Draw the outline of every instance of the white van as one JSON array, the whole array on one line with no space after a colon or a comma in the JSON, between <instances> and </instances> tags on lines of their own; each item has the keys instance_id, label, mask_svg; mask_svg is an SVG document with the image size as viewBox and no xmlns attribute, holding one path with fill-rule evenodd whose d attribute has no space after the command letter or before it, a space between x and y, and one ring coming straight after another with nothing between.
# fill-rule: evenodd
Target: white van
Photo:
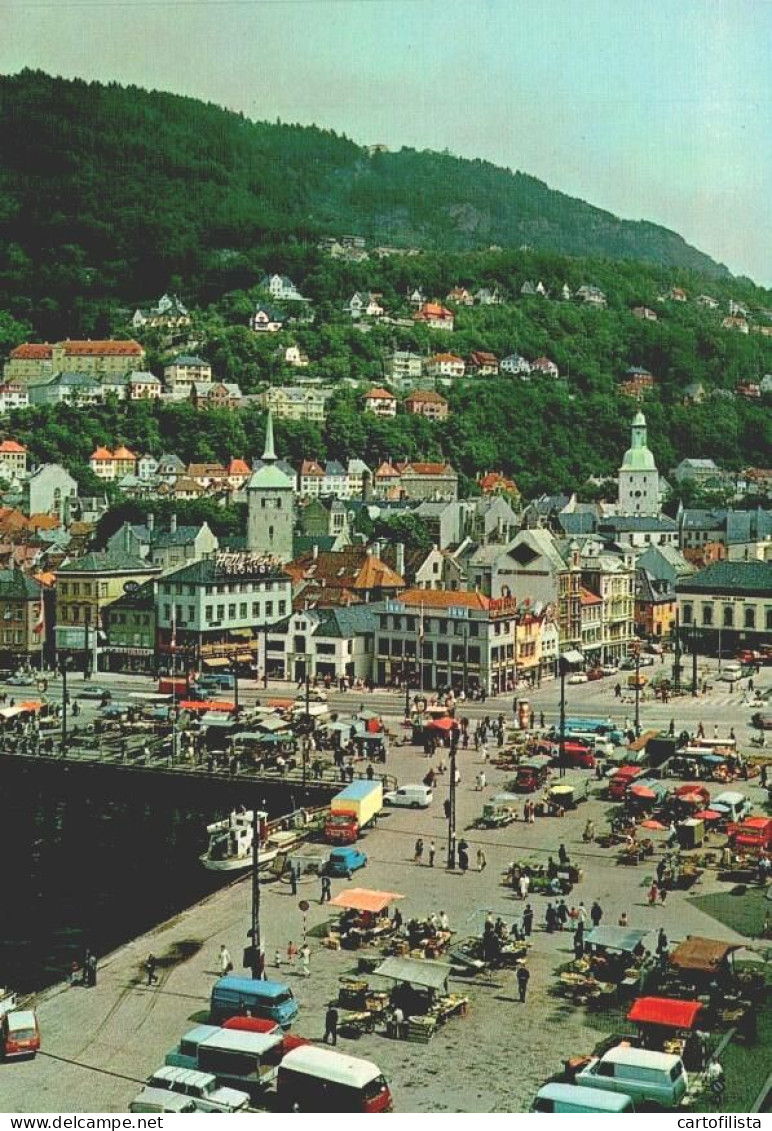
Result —
<instances>
[{"instance_id":1,"label":"white van","mask_svg":"<svg viewBox=\"0 0 772 1131\"><path fill-rule=\"evenodd\" d=\"M422 784L409 784L387 793L382 797L384 805L400 807L419 808L428 808L433 798L433 792L431 788Z\"/></svg>"},{"instance_id":2,"label":"white van","mask_svg":"<svg viewBox=\"0 0 772 1131\"><path fill-rule=\"evenodd\" d=\"M688 1080L681 1058L675 1055L636 1048L623 1044L610 1049L602 1057L591 1059L587 1066L576 1075L575 1081L578 1086L622 1093L630 1097L636 1103L647 1102L666 1108L676 1107L688 1090Z\"/></svg>"},{"instance_id":3,"label":"white van","mask_svg":"<svg viewBox=\"0 0 772 1131\"><path fill-rule=\"evenodd\" d=\"M533 1104L532 1111L540 1113L623 1113L636 1111L630 1096L620 1093L562 1083L548 1083L540 1089Z\"/></svg>"},{"instance_id":4,"label":"white van","mask_svg":"<svg viewBox=\"0 0 772 1131\"><path fill-rule=\"evenodd\" d=\"M734 682L742 678L742 664L736 661L730 661L723 664L719 677L722 681Z\"/></svg>"},{"instance_id":5,"label":"white van","mask_svg":"<svg viewBox=\"0 0 772 1131\"><path fill-rule=\"evenodd\" d=\"M230 1113L246 1110L250 1102L249 1093L231 1088L218 1086L217 1078L212 1073L176 1067L164 1066L155 1071L147 1082L149 1087L170 1090L193 1099L201 1111Z\"/></svg>"},{"instance_id":6,"label":"white van","mask_svg":"<svg viewBox=\"0 0 772 1131\"><path fill-rule=\"evenodd\" d=\"M197 1107L195 1100L183 1095L160 1088L146 1087L130 1102L129 1109L130 1113L156 1113L185 1114L198 1112L202 1109Z\"/></svg>"},{"instance_id":7,"label":"white van","mask_svg":"<svg viewBox=\"0 0 772 1131\"><path fill-rule=\"evenodd\" d=\"M718 812L729 823L738 823L752 811L752 805L748 798L742 793L737 791L725 791L713 799L710 804L710 808Z\"/></svg>"}]
</instances>

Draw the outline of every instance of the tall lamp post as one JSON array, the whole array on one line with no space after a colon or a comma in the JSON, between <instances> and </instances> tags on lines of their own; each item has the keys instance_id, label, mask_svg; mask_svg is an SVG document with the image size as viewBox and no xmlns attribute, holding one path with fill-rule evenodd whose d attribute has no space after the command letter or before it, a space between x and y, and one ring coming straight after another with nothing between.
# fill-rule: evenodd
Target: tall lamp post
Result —
<instances>
[{"instance_id":1,"label":"tall lamp post","mask_svg":"<svg viewBox=\"0 0 772 1131\"><path fill-rule=\"evenodd\" d=\"M631 647L635 662L635 715L634 724L636 737L640 736L641 729L640 724L640 662L641 646L639 641L635 641Z\"/></svg>"},{"instance_id":2,"label":"tall lamp post","mask_svg":"<svg viewBox=\"0 0 772 1131\"><path fill-rule=\"evenodd\" d=\"M247 934L251 941L249 946L244 949L244 966L250 968L253 980L261 980L264 976L264 961L262 947L260 915L261 908L260 901L259 869L260 865L260 822L261 812L256 805L253 811L252 875L252 890L251 923L250 929Z\"/></svg>"},{"instance_id":3,"label":"tall lamp post","mask_svg":"<svg viewBox=\"0 0 772 1131\"><path fill-rule=\"evenodd\" d=\"M566 677L572 668L582 663L583 657L581 652L572 649L560 654L558 658L558 671L560 679L560 710L559 753L559 777L565 777L566 769L565 749L566 713L565 691Z\"/></svg>"},{"instance_id":4,"label":"tall lamp post","mask_svg":"<svg viewBox=\"0 0 772 1131\"><path fill-rule=\"evenodd\" d=\"M450 758L449 770L450 774L447 843L447 870L454 870L456 861L456 757L458 742L458 730L454 727L451 733Z\"/></svg>"},{"instance_id":5,"label":"tall lamp post","mask_svg":"<svg viewBox=\"0 0 772 1131\"><path fill-rule=\"evenodd\" d=\"M66 757L67 733L67 714L68 704L67 681L67 673L70 662L69 657L64 657L60 662L60 670L62 677L62 728L61 751L63 757Z\"/></svg>"},{"instance_id":6,"label":"tall lamp post","mask_svg":"<svg viewBox=\"0 0 772 1131\"><path fill-rule=\"evenodd\" d=\"M238 659L235 653L231 658L231 672L234 682L234 706L236 714L239 710L240 705L239 698L239 684Z\"/></svg>"}]
</instances>

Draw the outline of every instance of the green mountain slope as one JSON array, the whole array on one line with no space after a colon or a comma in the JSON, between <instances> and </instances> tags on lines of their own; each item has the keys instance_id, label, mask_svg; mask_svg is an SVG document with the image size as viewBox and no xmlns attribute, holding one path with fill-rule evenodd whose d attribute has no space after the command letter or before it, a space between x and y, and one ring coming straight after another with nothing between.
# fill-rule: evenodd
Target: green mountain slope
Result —
<instances>
[{"instance_id":1,"label":"green mountain slope","mask_svg":"<svg viewBox=\"0 0 772 1131\"><path fill-rule=\"evenodd\" d=\"M49 310L48 326L55 332L58 310L72 322L81 308L153 295L182 279L187 295L203 294L213 269L231 256L293 241L303 246L323 234L359 233L371 240L447 250L528 245L565 254L636 259L723 276L728 271L669 230L648 223L626 221L553 190L536 179L482 162L411 150L368 156L367 151L333 132L310 127L260 123L196 100L133 88L58 79L39 72L26 71L0 80L0 256L8 268L0 281L0 303L18 316L39 319Z\"/></svg>"}]
</instances>

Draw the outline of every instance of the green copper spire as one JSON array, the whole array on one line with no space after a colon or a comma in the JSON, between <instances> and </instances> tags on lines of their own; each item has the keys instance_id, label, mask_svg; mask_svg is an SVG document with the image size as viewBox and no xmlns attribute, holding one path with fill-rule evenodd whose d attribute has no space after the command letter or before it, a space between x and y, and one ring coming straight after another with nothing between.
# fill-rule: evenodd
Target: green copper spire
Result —
<instances>
[{"instance_id":1,"label":"green copper spire","mask_svg":"<svg viewBox=\"0 0 772 1131\"><path fill-rule=\"evenodd\" d=\"M272 463L276 461L277 457L275 451L272 412L268 410L266 430L265 446L262 458L264 463Z\"/></svg>"}]
</instances>

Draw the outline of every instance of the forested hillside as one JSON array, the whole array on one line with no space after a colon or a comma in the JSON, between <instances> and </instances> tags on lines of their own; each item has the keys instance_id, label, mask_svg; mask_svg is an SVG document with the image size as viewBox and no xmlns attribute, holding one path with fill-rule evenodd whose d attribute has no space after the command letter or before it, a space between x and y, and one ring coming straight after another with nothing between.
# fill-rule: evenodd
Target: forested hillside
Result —
<instances>
[{"instance_id":1,"label":"forested hillside","mask_svg":"<svg viewBox=\"0 0 772 1131\"><path fill-rule=\"evenodd\" d=\"M31 317L44 335L87 333L115 303L130 302L172 287L200 300L246 282L273 248L290 264L323 234L357 233L372 241L448 250L527 245L569 254L640 260L722 276L727 271L670 231L650 223L626 221L553 190L531 176L444 154L408 150L374 155L333 132L310 127L261 123L195 100L132 88L53 78L39 71L0 78L0 260L0 305L18 317Z\"/></svg>"}]
</instances>

